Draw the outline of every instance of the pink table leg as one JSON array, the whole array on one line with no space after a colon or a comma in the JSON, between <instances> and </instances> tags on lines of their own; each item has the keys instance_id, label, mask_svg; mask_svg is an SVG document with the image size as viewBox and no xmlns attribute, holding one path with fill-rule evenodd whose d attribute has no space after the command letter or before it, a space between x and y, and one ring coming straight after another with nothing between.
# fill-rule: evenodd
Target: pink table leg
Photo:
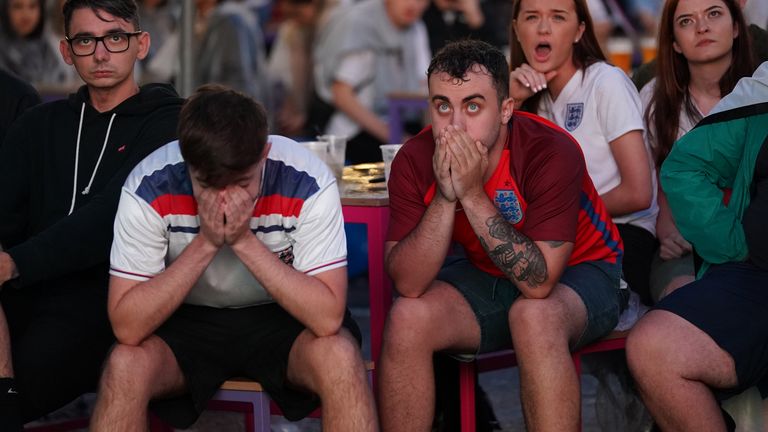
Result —
<instances>
[{"instance_id":1,"label":"pink table leg","mask_svg":"<svg viewBox=\"0 0 768 432\"><path fill-rule=\"evenodd\" d=\"M388 206L361 206L343 205L343 212L345 223L362 223L366 225L368 237L369 284L371 332L371 352L374 362L378 361L381 349L383 331L385 319L392 302L392 291L391 282L384 269L384 245L388 225L389 211Z\"/></svg>"}]
</instances>

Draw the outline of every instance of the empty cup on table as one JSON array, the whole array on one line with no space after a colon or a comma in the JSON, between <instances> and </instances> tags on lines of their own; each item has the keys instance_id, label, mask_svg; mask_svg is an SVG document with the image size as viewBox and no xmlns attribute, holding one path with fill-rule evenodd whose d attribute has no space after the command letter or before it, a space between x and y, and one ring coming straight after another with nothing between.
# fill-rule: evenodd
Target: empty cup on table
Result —
<instances>
[{"instance_id":1,"label":"empty cup on table","mask_svg":"<svg viewBox=\"0 0 768 432\"><path fill-rule=\"evenodd\" d=\"M385 144L380 146L380 150L381 148L384 163L385 179L387 184L390 176L390 172L391 164L394 159L396 154L402 146L402 144Z\"/></svg>"},{"instance_id":2,"label":"empty cup on table","mask_svg":"<svg viewBox=\"0 0 768 432\"><path fill-rule=\"evenodd\" d=\"M300 144L312 152L323 162L328 166L328 149L329 145L328 142L322 141L311 141L307 142L301 142Z\"/></svg>"},{"instance_id":3,"label":"empty cup on table","mask_svg":"<svg viewBox=\"0 0 768 432\"><path fill-rule=\"evenodd\" d=\"M343 169L345 162L345 154L347 141L346 137L334 135L319 135L317 139L328 143L327 154L327 163L336 177L337 181L341 180Z\"/></svg>"}]
</instances>

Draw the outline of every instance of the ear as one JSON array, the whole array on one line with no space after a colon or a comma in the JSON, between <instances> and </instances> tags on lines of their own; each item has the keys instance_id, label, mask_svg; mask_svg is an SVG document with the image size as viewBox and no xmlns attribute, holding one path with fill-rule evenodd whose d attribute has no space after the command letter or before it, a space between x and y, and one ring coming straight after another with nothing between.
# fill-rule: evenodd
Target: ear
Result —
<instances>
[{"instance_id":1,"label":"ear","mask_svg":"<svg viewBox=\"0 0 768 432\"><path fill-rule=\"evenodd\" d=\"M266 159L269 154L272 145L271 141L268 140L265 144L261 157L261 159Z\"/></svg>"},{"instance_id":2,"label":"ear","mask_svg":"<svg viewBox=\"0 0 768 432\"><path fill-rule=\"evenodd\" d=\"M578 43L581 39L585 31L586 25L585 27L585 22L581 21L579 25L578 31L575 38L574 39L574 43Z\"/></svg>"},{"instance_id":3,"label":"ear","mask_svg":"<svg viewBox=\"0 0 768 432\"><path fill-rule=\"evenodd\" d=\"M139 49L136 57L140 60L143 60L148 54L151 43L150 33L144 31L137 37L139 45Z\"/></svg>"},{"instance_id":4,"label":"ear","mask_svg":"<svg viewBox=\"0 0 768 432\"><path fill-rule=\"evenodd\" d=\"M517 20L515 19L513 19L511 24L512 26L512 28L515 34L516 39L519 41L518 31L517 24Z\"/></svg>"},{"instance_id":5,"label":"ear","mask_svg":"<svg viewBox=\"0 0 768 432\"><path fill-rule=\"evenodd\" d=\"M735 39L739 37L739 29L738 25L734 20L733 27L733 39Z\"/></svg>"},{"instance_id":6,"label":"ear","mask_svg":"<svg viewBox=\"0 0 768 432\"><path fill-rule=\"evenodd\" d=\"M506 125L510 120L513 114L514 110L514 100L510 97L501 102L501 124Z\"/></svg>"},{"instance_id":7,"label":"ear","mask_svg":"<svg viewBox=\"0 0 768 432\"><path fill-rule=\"evenodd\" d=\"M679 45L676 41L673 41L673 42L672 46L674 51L679 54L682 54L682 51Z\"/></svg>"},{"instance_id":8,"label":"ear","mask_svg":"<svg viewBox=\"0 0 768 432\"><path fill-rule=\"evenodd\" d=\"M63 59L67 65L72 65L74 64L70 50L69 44L66 40L62 39L61 41L60 39L59 49Z\"/></svg>"}]
</instances>

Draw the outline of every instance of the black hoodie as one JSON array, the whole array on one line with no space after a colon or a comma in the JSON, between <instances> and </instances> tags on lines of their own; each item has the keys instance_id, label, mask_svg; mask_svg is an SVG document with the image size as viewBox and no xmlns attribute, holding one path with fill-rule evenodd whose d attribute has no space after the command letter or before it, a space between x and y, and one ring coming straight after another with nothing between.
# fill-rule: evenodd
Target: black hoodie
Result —
<instances>
[{"instance_id":1,"label":"black hoodie","mask_svg":"<svg viewBox=\"0 0 768 432\"><path fill-rule=\"evenodd\" d=\"M108 266L114 218L124 180L135 165L158 147L176 138L178 115L183 101L170 85L152 84L141 87L139 92L108 112L99 113L90 105L87 87L83 86L66 100L40 105L29 110L11 127L0 151L0 243L15 261L20 276L11 283L22 288L37 284L46 285L58 278L57 285L75 283L105 283L108 279Z\"/></svg>"}]
</instances>

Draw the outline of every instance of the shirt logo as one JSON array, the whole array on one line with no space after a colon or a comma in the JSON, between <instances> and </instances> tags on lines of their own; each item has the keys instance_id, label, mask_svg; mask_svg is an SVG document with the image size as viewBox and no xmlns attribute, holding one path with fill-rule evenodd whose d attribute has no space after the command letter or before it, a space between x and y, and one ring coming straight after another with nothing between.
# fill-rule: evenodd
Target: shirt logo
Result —
<instances>
[{"instance_id":1,"label":"shirt logo","mask_svg":"<svg viewBox=\"0 0 768 432\"><path fill-rule=\"evenodd\" d=\"M495 193L495 204L504 219L513 224L519 223L522 219L523 215L520 203L514 191L515 190L497 190Z\"/></svg>"},{"instance_id":2,"label":"shirt logo","mask_svg":"<svg viewBox=\"0 0 768 432\"><path fill-rule=\"evenodd\" d=\"M579 126L581 122L583 117L584 107L584 103L569 103L566 107L565 129L570 132L575 130Z\"/></svg>"}]
</instances>

